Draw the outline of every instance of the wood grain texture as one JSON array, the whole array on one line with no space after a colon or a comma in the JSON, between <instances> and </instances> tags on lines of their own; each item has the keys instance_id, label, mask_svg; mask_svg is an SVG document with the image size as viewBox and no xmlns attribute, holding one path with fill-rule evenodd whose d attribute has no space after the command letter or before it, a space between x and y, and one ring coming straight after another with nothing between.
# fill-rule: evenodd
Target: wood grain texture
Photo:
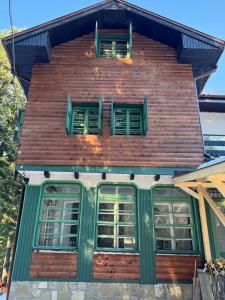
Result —
<instances>
[{"instance_id":1,"label":"wood grain texture","mask_svg":"<svg viewBox=\"0 0 225 300\"><path fill-rule=\"evenodd\" d=\"M192 280L194 275L195 263L196 260L197 267L201 267L201 261L200 256L190 256L184 255L186 256L176 255L156 255L156 270L157 280Z\"/></svg>"},{"instance_id":2,"label":"wood grain texture","mask_svg":"<svg viewBox=\"0 0 225 300\"><path fill-rule=\"evenodd\" d=\"M183 65L177 63L175 50L157 42L135 33L133 35L133 44L132 59L99 59L95 58L94 33L86 35L56 47L52 50L52 61L48 64L34 64L29 97L21 139L21 143L17 159L17 164L48 165L127 166L190 167L199 165L203 158L203 152L195 88L191 65ZM92 135L80 135L66 136L65 121L68 95L72 95L73 102L96 101L100 96L104 96L104 108L103 131L102 136ZM111 136L111 119L110 106L113 96L115 102L143 103L144 95L148 96L148 123L149 128L146 136Z\"/></svg>"},{"instance_id":3,"label":"wood grain texture","mask_svg":"<svg viewBox=\"0 0 225 300\"><path fill-rule=\"evenodd\" d=\"M139 255L129 254L130 255L116 254L94 254L93 263L93 279L104 279L127 280L140 280L140 262Z\"/></svg>"},{"instance_id":4,"label":"wood grain texture","mask_svg":"<svg viewBox=\"0 0 225 300\"><path fill-rule=\"evenodd\" d=\"M47 253L33 252L32 255L30 270L30 277L33 278L69 278L73 277L73 278L77 276L77 254L75 253Z\"/></svg>"}]
</instances>

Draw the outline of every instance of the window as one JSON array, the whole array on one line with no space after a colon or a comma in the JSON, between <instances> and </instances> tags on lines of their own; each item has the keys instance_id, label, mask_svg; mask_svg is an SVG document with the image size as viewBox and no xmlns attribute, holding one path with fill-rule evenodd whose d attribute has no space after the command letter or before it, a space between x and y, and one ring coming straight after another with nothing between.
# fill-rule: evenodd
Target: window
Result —
<instances>
[{"instance_id":1,"label":"window","mask_svg":"<svg viewBox=\"0 0 225 300\"><path fill-rule=\"evenodd\" d=\"M128 186L102 185L98 191L98 210L97 233L97 239L96 243L97 249L102 249L102 248L110 250L131 251L136 249L136 190L134 187Z\"/></svg>"},{"instance_id":2,"label":"window","mask_svg":"<svg viewBox=\"0 0 225 300\"><path fill-rule=\"evenodd\" d=\"M154 206L155 239L156 250L160 251L162 250L173 251L177 252L192 251L196 250L194 236L194 223L192 209L192 203L190 199L184 199L184 195L182 201L182 196L179 190L171 189L173 192L171 197L171 193L166 195L165 191L169 191L167 187L163 193L162 192L163 197L159 198L155 197ZM161 189L163 192L163 187Z\"/></svg>"},{"instance_id":3,"label":"window","mask_svg":"<svg viewBox=\"0 0 225 300\"><path fill-rule=\"evenodd\" d=\"M112 134L115 135L146 135L147 131L148 124L147 115L147 97L145 97L145 100L143 106L142 104L138 105L130 104L122 104L112 103L112 115L111 119L112 123L111 125L112 129Z\"/></svg>"},{"instance_id":4,"label":"window","mask_svg":"<svg viewBox=\"0 0 225 300\"><path fill-rule=\"evenodd\" d=\"M103 116L102 118L103 110L103 103L101 98L100 97L99 102L93 103L72 103L70 97L68 99L67 115L66 122L66 130L68 135L77 134L83 134L81 135L90 134L101 134L102 130L102 124Z\"/></svg>"},{"instance_id":5,"label":"window","mask_svg":"<svg viewBox=\"0 0 225 300\"><path fill-rule=\"evenodd\" d=\"M203 135L204 145L204 149L206 153L215 156L224 156L225 154L225 135L211 135L205 134Z\"/></svg>"},{"instance_id":6,"label":"window","mask_svg":"<svg viewBox=\"0 0 225 300\"><path fill-rule=\"evenodd\" d=\"M101 37L103 38L99 38L98 55L98 57L105 58L129 58L130 56L129 40L128 37Z\"/></svg>"},{"instance_id":7,"label":"window","mask_svg":"<svg viewBox=\"0 0 225 300\"><path fill-rule=\"evenodd\" d=\"M118 35L107 35L109 36L99 34L98 26L98 22L96 20L95 38L96 56L102 58L129 58L131 57L132 45L132 23L129 24L129 34L125 35L126 36Z\"/></svg>"},{"instance_id":8,"label":"window","mask_svg":"<svg viewBox=\"0 0 225 300\"><path fill-rule=\"evenodd\" d=\"M36 246L39 248L61 248L63 249L76 248L78 239L79 216L81 193L81 189L80 185L74 184L56 184L51 183L45 185L43 190L37 230Z\"/></svg>"}]
</instances>

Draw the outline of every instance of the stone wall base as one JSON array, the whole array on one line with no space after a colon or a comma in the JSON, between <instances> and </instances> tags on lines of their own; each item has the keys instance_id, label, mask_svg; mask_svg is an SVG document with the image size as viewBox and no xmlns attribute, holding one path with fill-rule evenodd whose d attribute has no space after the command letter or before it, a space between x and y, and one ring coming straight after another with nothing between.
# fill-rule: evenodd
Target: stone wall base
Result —
<instances>
[{"instance_id":1,"label":"stone wall base","mask_svg":"<svg viewBox=\"0 0 225 300\"><path fill-rule=\"evenodd\" d=\"M11 286L9 300L173 300L192 300L192 284L162 284L152 285L113 283L101 283L71 282L52 282L28 281L24 282L12 281Z\"/></svg>"}]
</instances>

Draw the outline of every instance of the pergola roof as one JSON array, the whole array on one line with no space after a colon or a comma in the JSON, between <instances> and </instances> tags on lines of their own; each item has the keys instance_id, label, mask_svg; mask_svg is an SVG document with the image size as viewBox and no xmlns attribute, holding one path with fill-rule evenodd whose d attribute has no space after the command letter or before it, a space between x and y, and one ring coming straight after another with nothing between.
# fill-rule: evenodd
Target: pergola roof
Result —
<instances>
[{"instance_id":1,"label":"pergola roof","mask_svg":"<svg viewBox=\"0 0 225 300\"><path fill-rule=\"evenodd\" d=\"M225 227L225 216L222 212L218 207L215 202L210 195L209 190L211 188L216 188L225 198L225 158L224 156L203 164L199 166L196 170L173 178L173 181L175 185L183 190L190 195L197 199L198 199L200 212L203 240L206 260L211 260L211 253L208 228L206 215L205 204L205 199L213 211L220 221Z\"/></svg>"}]
</instances>

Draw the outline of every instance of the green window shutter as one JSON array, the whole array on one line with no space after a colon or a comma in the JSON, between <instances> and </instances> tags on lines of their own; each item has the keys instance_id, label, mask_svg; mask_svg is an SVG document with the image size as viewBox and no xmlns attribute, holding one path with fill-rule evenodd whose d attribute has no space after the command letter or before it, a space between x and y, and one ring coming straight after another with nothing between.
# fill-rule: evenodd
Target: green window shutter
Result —
<instances>
[{"instance_id":1,"label":"green window shutter","mask_svg":"<svg viewBox=\"0 0 225 300\"><path fill-rule=\"evenodd\" d=\"M132 51L132 22L130 22L129 27L129 57L131 57Z\"/></svg>"},{"instance_id":2,"label":"green window shutter","mask_svg":"<svg viewBox=\"0 0 225 300\"><path fill-rule=\"evenodd\" d=\"M127 109L121 108L115 108L114 117L115 115L114 124L114 134L117 135L125 135L129 134L129 116L129 112Z\"/></svg>"},{"instance_id":3,"label":"green window shutter","mask_svg":"<svg viewBox=\"0 0 225 300\"><path fill-rule=\"evenodd\" d=\"M102 134L103 120L103 100L101 97L99 100L99 104L98 119L98 133L101 134Z\"/></svg>"},{"instance_id":4,"label":"green window shutter","mask_svg":"<svg viewBox=\"0 0 225 300\"><path fill-rule=\"evenodd\" d=\"M132 109L130 110L129 111L129 132L127 132L131 135L142 135L142 131L141 128L142 124L142 120L141 109Z\"/></svg>"},{"instance_id":5,"label":"green window shutter","mask_svg":"<svg viewBox=\"0 0 225 300\"><path fill-rule=\"evenodd\" d=\"M114 135L115 135L115 127L114 112L114 103L112 100L111 107L111 134Z\"/></svg>"},{"instance_id":6,"label":"green window shutter","mask_svg":"<svg viewBox=\"0 0 225 300\"><path fill-rule=\"evenodd\" d=\"M146 135L147 134L148 126L148 104L147 106L148 99L146 95L144 99L143 112L143 135Z\"/></svg>"},{"instance_id":7,"label":"green window shutter","mask_svg":"<svg viewBox=\"0 0 225 300\"><path fill-rule=\"evenodd\" d=\"M67 108L66 123L65 125L66 129L67 135L71 135L72 133L72 118L73 112L71 100L71 98L69 95L68 100Z\"/></svg>"},{"instance_id":8,"label":"green window shutter","mask_svg":"<svg viewBox=\"0 0 225 300\"><path fill-rule=\"evenodd\" d=\"M99 57L99 44L98 29L98 23L96 20L95 35L95 45L96 53L96 57Z\"/></svg>"},{"instance_id":9,"label":"green window shutter","mask_svg":"<svg viewBox=\"0 0 225 300\"><path fill-rule=\"evenodd\" d=\"M23 125L25 112L23 109L20 109L17 114L16 121L16 125L14 133L13 140L16 142L18 142L20 137L21 131Z\"/></svg>"}]
</instances>

